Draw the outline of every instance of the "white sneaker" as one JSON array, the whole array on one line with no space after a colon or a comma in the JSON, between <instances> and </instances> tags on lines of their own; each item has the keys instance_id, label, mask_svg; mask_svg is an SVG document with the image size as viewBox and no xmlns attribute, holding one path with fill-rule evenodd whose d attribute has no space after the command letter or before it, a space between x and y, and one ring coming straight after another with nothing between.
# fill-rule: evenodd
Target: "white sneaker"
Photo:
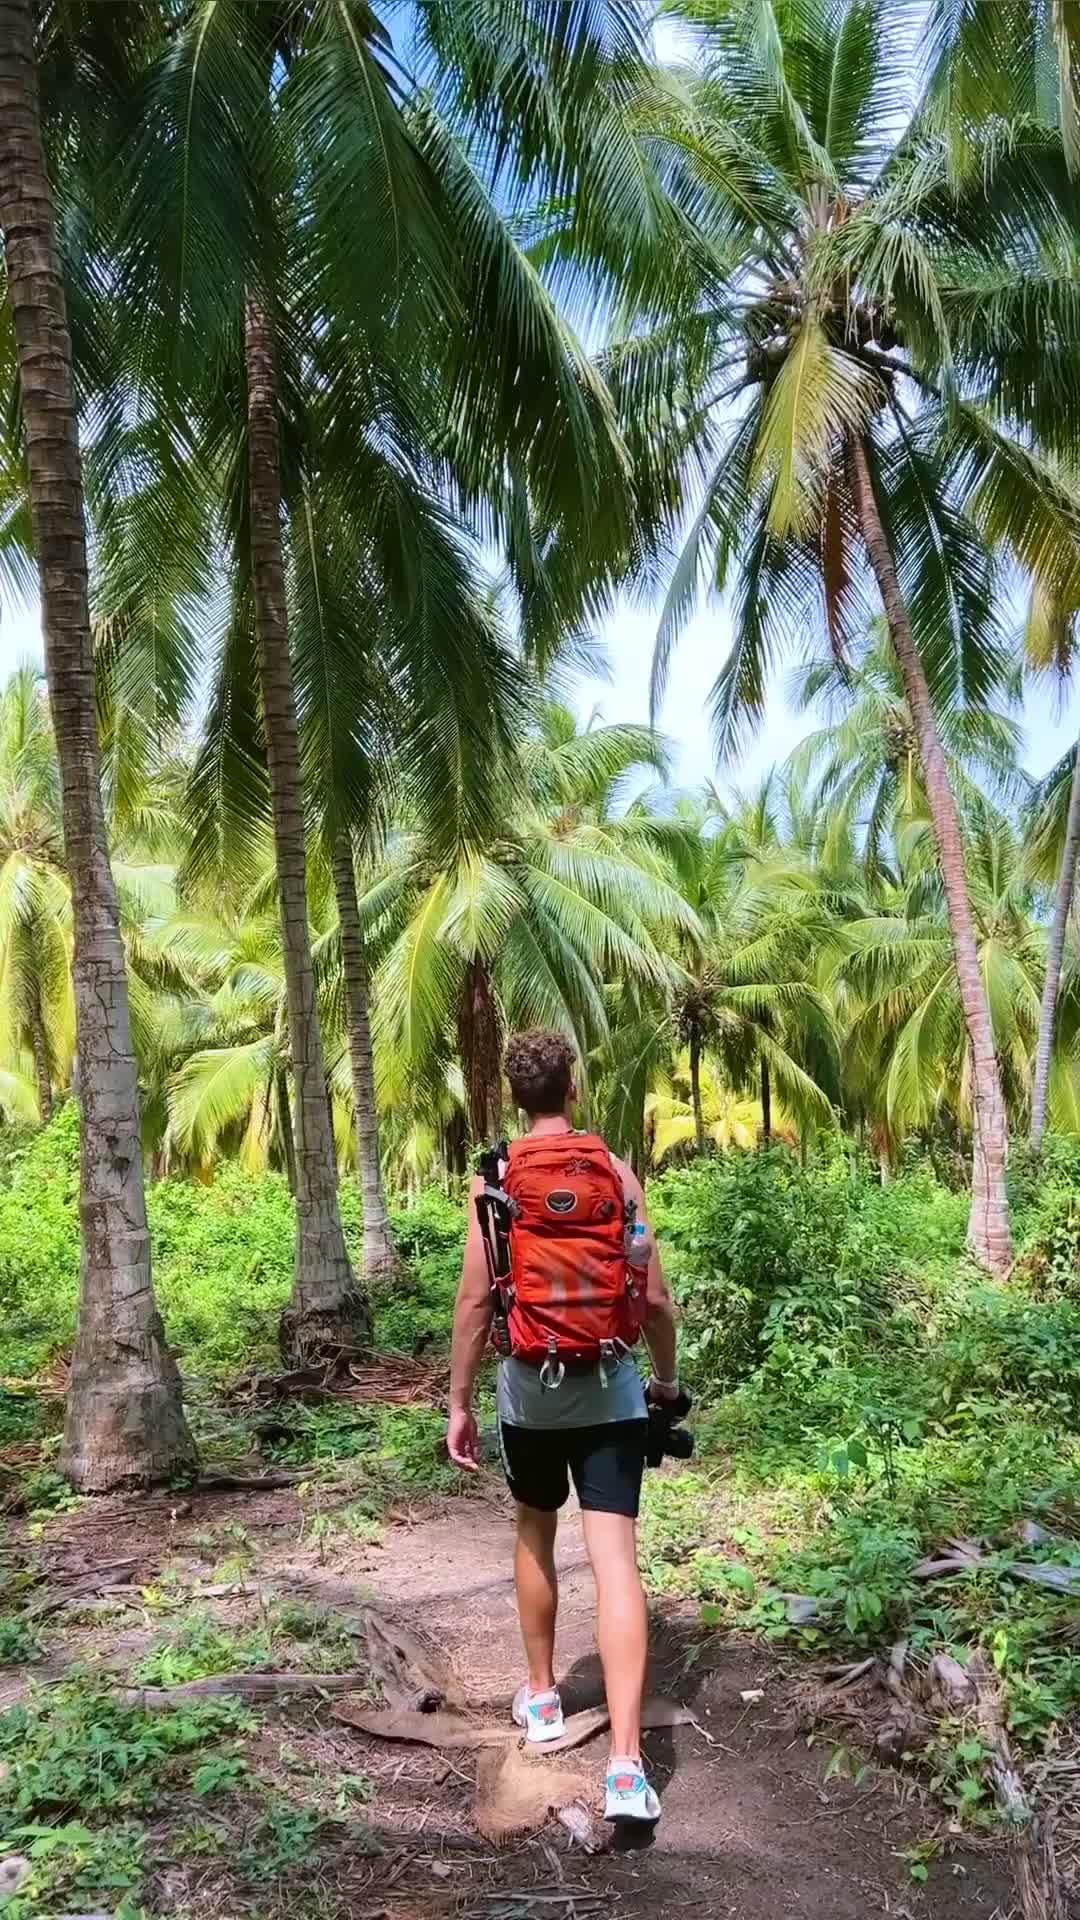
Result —
<instances>
[{"instance_id":1,"label":"white sneaker","mask_svg":"<svg viewBox=\"0 0 1080 1920\"><path fill-rule=\"evenodd\" d=\"M557 1690L531 1694L526 1682L518 1691L513 1701L512 1716L515 1724L524 1729L528 1743L543 1744L561 1738L565 1731L565 1723L560 1696Z\"/></svg>"},{"instance_id":2,"label":"white sneaker","mask_svg":"<svg viewBox=\"0 0 1080 1920\"><path fill-rule=\"evenodd\" d=\"M640 1759L620 1758L610 1759L606 1778L605 1815L607 1821L627 1821L654 1824L660 1819L661 1808L658 1796L648 1782Z\"/></svg>"}]
</instances>

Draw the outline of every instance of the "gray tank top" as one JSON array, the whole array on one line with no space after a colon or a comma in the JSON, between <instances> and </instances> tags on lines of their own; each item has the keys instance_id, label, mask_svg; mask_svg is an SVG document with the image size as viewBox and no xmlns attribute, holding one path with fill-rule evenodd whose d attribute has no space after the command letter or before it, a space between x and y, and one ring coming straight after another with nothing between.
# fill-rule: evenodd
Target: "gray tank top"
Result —
<instances>
[{"instance_id":1,"label":"gray tank top","mask_svg":"<svg viewBox=\"0 0 1080 1920\"><path fill-rule=\"evenodd\" d=\"M585 1372L568 1372L558 1389L542 1388L538 1369L514 1357L499 1361L496 1409L500 1420L512 1426L546 1429L573 1428L648 1418L643 1383L633 1357L624 1354L621 1360L599 1364Z\"/></svg>"}]
</instances>

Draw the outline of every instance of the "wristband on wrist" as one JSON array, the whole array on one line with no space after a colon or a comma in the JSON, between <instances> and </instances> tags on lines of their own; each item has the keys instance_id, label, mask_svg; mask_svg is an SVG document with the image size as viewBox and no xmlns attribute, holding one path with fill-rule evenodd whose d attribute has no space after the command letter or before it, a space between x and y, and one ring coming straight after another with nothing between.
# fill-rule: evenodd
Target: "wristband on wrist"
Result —
<instances>
[{"instance_id":1,"label":"wristband on wrist","mask_svg":"<svg viewBox=\"0 0 1080 1920\"><path fill-rule=\"evenodd\" d=\"M673 1390L678 1388L679 1384L679 1380L677 1375L673 1379L665 1381L660 1379L654 1372L651 1376L651 1384L656 1386L664 1390Z\"/></svg>"}]
</instances>

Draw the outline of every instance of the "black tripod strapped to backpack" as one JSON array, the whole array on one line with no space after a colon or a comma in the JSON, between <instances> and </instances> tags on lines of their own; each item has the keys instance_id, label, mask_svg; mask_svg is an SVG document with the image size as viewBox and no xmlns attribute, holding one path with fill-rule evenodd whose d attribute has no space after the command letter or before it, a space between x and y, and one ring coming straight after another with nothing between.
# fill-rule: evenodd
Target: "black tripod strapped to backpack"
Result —
<instances>
[{"instance_id":1,"label":"black tripod strapped to backpack","mask_svg":"<svg viewBox=\"0 0 1080 1920\"><path fill-rule=\"evenodd\" d=\"M478 1159L477 1170L484 1184L475 1201L494 1308L494 1342L500 1357L509 1358L513 1353L508 1320L512 1296L509 1236L514 1213L513 1203L501 1185L501 1168L508 1156L508 1144L505 1140L485 1150Z\"/></svg>"}]
</instances>

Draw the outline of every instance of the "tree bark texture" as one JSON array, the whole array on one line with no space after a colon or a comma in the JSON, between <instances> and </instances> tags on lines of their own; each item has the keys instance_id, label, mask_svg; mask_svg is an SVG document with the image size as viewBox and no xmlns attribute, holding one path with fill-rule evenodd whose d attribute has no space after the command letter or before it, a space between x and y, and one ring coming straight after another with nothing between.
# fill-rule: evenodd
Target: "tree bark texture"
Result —
<instances>
[{"instance_id":1,"label":"tree bark texture","mask_svg":"<svg viewBox=\"0 0 1080 1920\"><path fill-rule=\"evenodd\" d=\"M294 1086L297 1237L292 1296L282 1318L282 1348L298 1364L329 1343L349 1343L366 1332L366 1320L345 1245L338 1203L336 1158L328 1102L308 920L304 816L298 729L289 647L281 516L280 449L273 323L261 298L252 294L246 303L245 328L249 454L249 515L259 679L270 781L275 861L281 923L291 1059Z\"/></svg>"},{"instance_id":2,"label":"tree bark texture","mask_svg":"<svg viewBox=\"0 0 1080 1920\"><path fill-rule=\"evenodd\" d=\"M1078 740L1075 752L1065 838L1057 882L1054 913L1049 934L1045 977L1036 1054L1029 1144L1035 1152L1040 1151L1046 1124L1049 1078L1055 1028L1057 1003L1067 927L1075 893L1078 854L1080 850L1080 744Z\"/></svg>"},{"instance_id":3,"label":"tree bark texture","mask_svg":"<svg viewBox=\"0 0 1080 1920\"><path fill-rule=\"evenodd\" d=\"M852 440L849 449L849 471L860 527L880 594L918 737L923 776L945 894L960 995L970 1051L974 1128L974 1147L969 1242L977 1258L998 1278L1006 1275L1012 1255L1005 1177L1007 1154L1007 1119L966 880L962 831L922 661L915 643L891 548L879 512L862 441Z\"/></svg>"},{"instance_id":4,"label":"tree bark texture","mask_svg":"<svg viewBox=\"0 0 1080 1920\"><path fill-rule=\"evenodd\" d=\"M695 1017L690 1023L689 1042L689 1057L692 1106L697 1154L702 1155L705 1150L705 1133L701 1094L700 1074L701 1054L701 1029L698 1021Z\"/></svg>"},{"instance_id":5,"label":"tree bark texture","mask_svg":"<svg viewBox=\"0 0 1080 1920\"><path fill-rule=\"evenodd\" d=\"M42 1125L48 1125L53 1115L53 1101L50 1053L42 1009L39 983L35 974L30 984L29 1022L40 1118Z\"/></svg>"},{"instance_id":6,"label":"tree bark texture","mask_svg":"<svg viewBox=\"0 0 1080 1920\"><path fill-rule=\"evenodd\" d=\"M125 960L101 799L82 478L70 342L43 143L31 0L0 0L0 220L14 329L51 708L62 784L63 829L75 927L73 972L79 1065L81 1285L79 1317L67 1402L62 1467L75 1486L90 1491L162 1480L196 1465L194 1448L184 1420L179 1376L154 1301L143 1183L137 1069L131 1038Z\"/></svg>"},{"instance_id":7,"label":"tree bark texture","mask_svg":"<svg viewBox=\"0 0 1080 1920\"><path fill-rule=\"evenodd\" d=\"M350 1063L354 1103L358 1177L361 1194L363 1218L362 1276L366 1287L375 1279L392 1276L400 1265L390 1232L381 1169L372 1046L369 1015L367 955L359 911L352 848L347 833L341 833L334 844L333 870L339 919Z\"/></svg>"},{"instance_id":8,"label":"tree bark texture","mask_svg":"<svg viewBox=\"0 0 1080 1920\"><path fill-rule=\"evenodd\" d=\"M273 1092L276 1126L290 1194L295 1198L297 1189L295 1149L290 1098L288 1073L285 1068L279 1068L274 1072Z\"/></svg>"},{"instance_id":9,"label":"tree bark texture","mask_svg":"<svg viewBox=\"0 0 1080 1920\"><path fill-rule=\"evenodd\" d=\"M502 1114L501 1035L498 1008L487 963L477 954L467 965L459 1012L459 1042L465 1081L469 1123L473 1142L490 1145L498 1132Z\"/></svg>"},{"instance_id":10,"label":"tree bark texture","mask_svg":"<svg viewBox=\"0 0 1080 1920\"><path fill-rule=\"evenodd\" d=\"M767 1148L771 1145L772 1133L771 1082L767 1061L762 1057L759 1066L760 1097L762 1112L762 1122L761 1135L763 1145Z\"/></svg>"}]
</instances>

